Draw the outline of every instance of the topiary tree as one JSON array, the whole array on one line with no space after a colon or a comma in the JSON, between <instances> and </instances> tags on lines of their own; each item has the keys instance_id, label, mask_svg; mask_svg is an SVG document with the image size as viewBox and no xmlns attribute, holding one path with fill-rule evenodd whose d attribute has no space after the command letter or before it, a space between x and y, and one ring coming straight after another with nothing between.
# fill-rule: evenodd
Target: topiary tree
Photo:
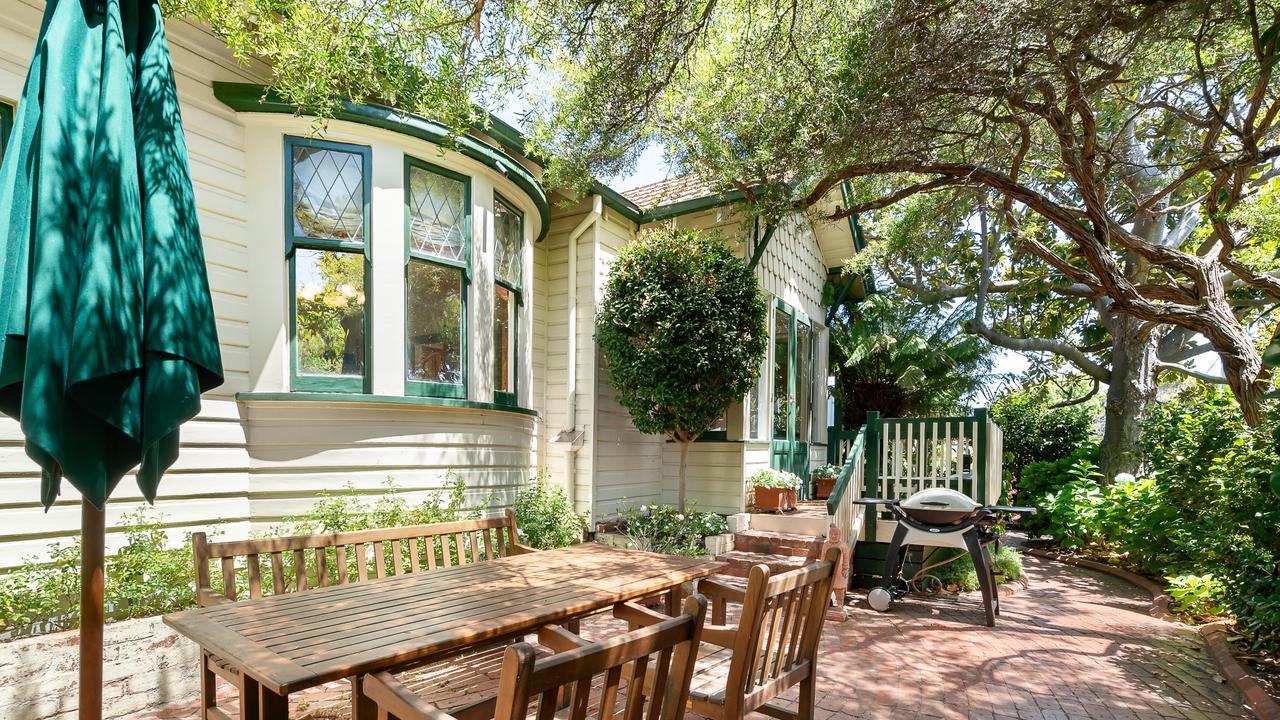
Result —
<instances>
[{"instance_id":1,"label":"topiary tree","mask_svg":"<svg viewBox=\"0 0 1280 720\"><path fill-rule=\"evenodd\" d=\"M684 510L688 446L749 391L758 374L767 344L767 305L752 271L717 237L699 230L664 228L646 233L621 251L609 274L602 307L597 319L596 338L606 360L619 403L627 409L640 432L667 435L681 446L677 505Z\"/></svg>"}]
</instances>

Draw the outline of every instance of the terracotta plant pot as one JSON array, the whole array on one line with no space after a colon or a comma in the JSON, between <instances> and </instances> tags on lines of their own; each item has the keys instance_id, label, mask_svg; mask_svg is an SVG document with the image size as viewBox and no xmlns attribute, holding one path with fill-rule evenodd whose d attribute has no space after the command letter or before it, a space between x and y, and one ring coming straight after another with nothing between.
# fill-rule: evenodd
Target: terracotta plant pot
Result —
<instances>
[{"instance_id":1,"label":"terracotta plant pot","mask_svg":"<svg viewBox=\"0 0 1280 720\"><path fill-rule=\"evenodd\" d=\"M788 510L794 510L798 508L798 490L794 489L786 489L787 507Z\"/></svg>"},{"instance_id":2,"label":"terracotta plant pot","mask_svg":"<svg viewBox=\"0 0 1280 720\"><path fill-rule=\"evenodd\" d=\"M784 488L776 488L754 487L755 502L754 506L756 511L782 511L794 509L796 501L796 490Z\"/></svg>"},{"instance_id":3,"label":"terracotta plant pot","mask_svg":"<svg viewBox=\"0 0 1280 720\"><path fill-rule=\"evenodd\" d=\"M828 478L820 477L815 479L813 483L814 489L814 494L816 498L824 499L829 498L833 491L836 483L837 478Z\"/></svg>"}]
</instances>

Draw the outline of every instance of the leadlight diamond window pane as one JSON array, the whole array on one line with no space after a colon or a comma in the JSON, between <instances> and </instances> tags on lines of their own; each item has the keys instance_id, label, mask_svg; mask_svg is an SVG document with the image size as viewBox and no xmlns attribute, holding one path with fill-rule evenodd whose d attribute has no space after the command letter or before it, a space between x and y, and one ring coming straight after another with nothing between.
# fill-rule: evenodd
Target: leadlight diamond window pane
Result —
<instances>
[{"instance_id":1,"label":"leadlight diamond window pane","mask_svg":"<svg viewBox=\"0 0 1280 720\"><path fill-rule=\"evenodd\" d=\"M292 149L293 220L295 236L325 240L364 241L364 157L360 153L296 145Z\"/></svg>"},{"instance_id":2,"label":"leadlight diamond window pane","mask_svg":"<svg viewBox=\"0 0 1280 720\"><path fill-rule=\"evenodd\" d=\"M417 166L411 166L409 176L410 237L411 247L414 251L456 261L464 261L466 208L465 203L465 183Z\"/></svg>"},{"instance_id":3,"label":"leadlight diamond window pane","mask_svg":"<svg viewBox=\"0 0 1280 720\"><path fill-rule=\"evenodd\" d=\"M498 278L518 287L521 281L522 251L522 218L520 213L501 199L495 197L494 207L495 239L495 273Z\"/></svg>"}]
</instances>

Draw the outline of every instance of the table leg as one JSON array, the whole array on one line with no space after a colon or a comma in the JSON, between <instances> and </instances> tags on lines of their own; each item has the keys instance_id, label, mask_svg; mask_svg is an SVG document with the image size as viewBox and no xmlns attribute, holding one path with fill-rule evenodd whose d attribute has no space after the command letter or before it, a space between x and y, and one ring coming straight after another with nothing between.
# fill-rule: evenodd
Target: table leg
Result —
<instances>
[{"instance_id":1,"label":"table leg","mask_svg":"<svg viewBox=\"0 0 1280 720\"><path fill-rule=\"evenodd\" d=\"M683 597L683 585L676 585L671 587L667 594L667 603L666 612L668 616L675 617L680 614Z\"/></svg>"},{"instance_id":2,"label":"table leg","mask_svg":"<svg viewBox=\"0 0 1280 720\"><path fill-rule=\"evenodd\" d=\"M260 684L254 679L245 673L241 673L239 687L240 720L260 720Z\"/></svg>"},{"instance_id":3,"label":"table leg","mask_svg":"<svg viewBox=\"0 0 1280 720\"><path fill-rule=\"evenodd\" d=\"M260 687L260 720L288 720L288 713L289 707L287 695L278 694L264 687Z\"/></svg>"},{"instance_id":4,"label":"table leg","mask_svg":"<svg viewBox=\"0 0 1280 720\"><path fill-rule=\"evenodd\" d=\"M352 720L376 720L378 709L376 703L372 702L364 693L358 676L350 677L352 706Z\"/></svg>"}]
</instances>

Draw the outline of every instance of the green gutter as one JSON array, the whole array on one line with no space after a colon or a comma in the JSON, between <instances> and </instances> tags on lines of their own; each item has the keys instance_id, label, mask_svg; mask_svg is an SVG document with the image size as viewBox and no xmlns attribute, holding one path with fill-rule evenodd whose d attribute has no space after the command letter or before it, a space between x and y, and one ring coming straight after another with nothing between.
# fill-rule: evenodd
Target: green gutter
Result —
<instances>
[{"instance_id":1,"label":"green gutter","mask_svg":"<svg viewBox=\"0 0 1280 720\"><path fill-rule=\"evenodd\" d=\"M856 253L864 250L866 246L865 239L857 215L849 215L848 220L853 243ZM844 180L841 185L842 197L846 207L852 206L852 198L853 194L852 185L849 180ZM872 273L868 271L865 278L865 292L876 292L875 281Z\"/></svg>"},{"instance_id":2,"label":"green gutter","mask_svg":"<svg viewBox=\"0 0 1280 720\"><path fill-rule=\"evenodd\" d=\"M424 118L381 105L359 104L343 101L341 108L334 115L334 119L357 123L388 130L455 149L463 155L489 166L512 181L534 204L540 216L541 226L536 240L541 241L550 229L550 208L545 191L537 180L526 168L494 147L473 137L455 134L443 125ZM213 92L217 99L237 112L298 114L298 107L258 84L213 82Z\"/></svg>"}]
</instances>

